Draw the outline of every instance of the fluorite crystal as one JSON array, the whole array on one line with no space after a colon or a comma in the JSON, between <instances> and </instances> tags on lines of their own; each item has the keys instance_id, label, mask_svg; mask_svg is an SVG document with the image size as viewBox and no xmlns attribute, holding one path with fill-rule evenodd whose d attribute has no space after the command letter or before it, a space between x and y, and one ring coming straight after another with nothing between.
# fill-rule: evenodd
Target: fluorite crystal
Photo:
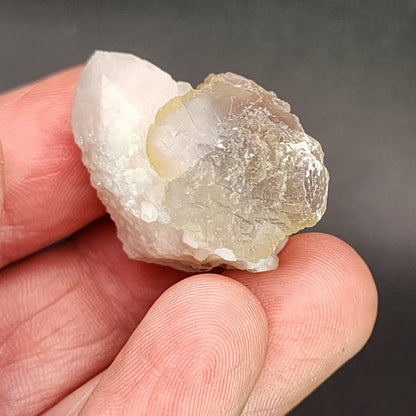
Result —
<instances>
[{"instance_id":1,"label":"fluorite crystal","mask_svg":"<svg viewBox=\"0 0 416 416\"><path fill-rule=\"evenodd\" d=\"M325 211L329 176L323 162L323 154L320 144L304 132L297 117L290 113L289 105L247 78L230 73L211 75L196 90L184 82L176 82L167 74L148 62L128 54L96 52L82 73L77 89L72 116L74 136L83 153L83 160L91 174L91 181L117 225L119 237L127 254L132 258L192 271L205 271L219 265L254 271L265 271L277 267L277 253L284 245L288 236L319 221Z\"/></svg>"}]
</instances>

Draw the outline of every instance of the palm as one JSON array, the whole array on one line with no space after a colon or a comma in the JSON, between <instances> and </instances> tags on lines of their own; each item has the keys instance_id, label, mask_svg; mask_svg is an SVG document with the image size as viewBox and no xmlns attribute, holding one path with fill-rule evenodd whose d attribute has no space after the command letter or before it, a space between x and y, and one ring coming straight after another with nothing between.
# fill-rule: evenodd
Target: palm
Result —
<instances>
[{"instance_id":1,"label":"palm","mask_svg":"<svg viewBox=\"0 0 416 416\"><path fill-rule=\"evenodd\" d=\"M69 120L73 92L80 69L74 69L0 97L0 137L4 152L4 208L0 231L0 350L0 407L6 415L95 415L99 414L204 415L279 415L285 413L337 368L359 350L368 337L374 322L376 298L373 282L366 266L353 250L336 238L319 234L305 234L292 238L281 255L281 265L277 271L255 275L239 271L229 271L221 275L200 275L181 280L187 275L171 269L129 260L123 252L112 223L90 185L71 134Z\"/></svg>"}]
</instances>

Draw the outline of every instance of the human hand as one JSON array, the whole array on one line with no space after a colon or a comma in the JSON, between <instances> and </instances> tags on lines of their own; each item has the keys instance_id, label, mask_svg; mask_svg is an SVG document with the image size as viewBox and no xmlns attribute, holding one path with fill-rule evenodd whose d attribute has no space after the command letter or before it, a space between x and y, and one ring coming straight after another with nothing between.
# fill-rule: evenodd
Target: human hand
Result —
<instances>
[{"instance_id":1,"label":"human hand","mask_svg":"<svg viewBox=\"0 0 416 416\"><path fill-rule=\"evenodd\" d=\"M223 275L205 274L190 277L172 269L129 260L123 252L114 227L92 188L71 133L70 113L79 67L0 96L0 140L3 146L4 164L0 164L0 204L4 194L4 206L0 230L0 414L8 416L26 415L70 416L111 415L233 415L268 416L285 414L362 347L370 335L376 315L377 295L370 272L359 256L345 243L328 235L312 233L293 236L280 255L280 266L276 271L254 274L242 271L225 271Z\"/></svg>"}]
</instances>

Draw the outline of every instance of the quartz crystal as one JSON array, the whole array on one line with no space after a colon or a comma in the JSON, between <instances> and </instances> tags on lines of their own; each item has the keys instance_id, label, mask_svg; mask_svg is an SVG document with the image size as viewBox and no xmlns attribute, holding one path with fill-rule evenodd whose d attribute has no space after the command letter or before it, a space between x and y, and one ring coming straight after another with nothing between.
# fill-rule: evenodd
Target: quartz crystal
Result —
<instances>
[{"instance_id":1,"label":"quartz crystal","mask_svg":"<svg viewBox=\"0 0 416 416\"><path fill-rule=\"evenodd\" d=\"M78 84L73 108L72 121L75 140L82 150L83 160L91 175L91 181L115 222L125 251L133 259L162 264L189 271L205 271L217 266L231 267L259 272L276 268L278 264L277 253L284 245L288 236L319 221L325 211L329 176L323 162L323 154L320 144L304 132L298 118L290 112L290 106L252 81L232 73L211 75L195 90L186 82L176 82L166 73L149 62L129 54L96 52L85 67Z\"/></svg>"}]
</instances>

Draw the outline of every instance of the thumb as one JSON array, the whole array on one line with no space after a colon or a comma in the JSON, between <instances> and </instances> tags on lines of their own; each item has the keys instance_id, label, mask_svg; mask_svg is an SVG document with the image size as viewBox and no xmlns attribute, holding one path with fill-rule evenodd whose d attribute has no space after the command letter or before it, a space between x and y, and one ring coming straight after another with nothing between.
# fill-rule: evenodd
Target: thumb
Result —
<instances>
[{"instance_id":1,"label":"thumb","mask_svg":"<svg viewBox=\"0 0 416 416\"><path fill-rule=\"evenodd\" d=\"M240 415L243 408L254 386L264 364L267 342L267 325L264 312L255 296L243 285L229 278L217 275L199 275L183 280L166 291L153 306L104 376L80 412L79 416L102 415L182 415Z\"/></svg>"}]
</instances>

